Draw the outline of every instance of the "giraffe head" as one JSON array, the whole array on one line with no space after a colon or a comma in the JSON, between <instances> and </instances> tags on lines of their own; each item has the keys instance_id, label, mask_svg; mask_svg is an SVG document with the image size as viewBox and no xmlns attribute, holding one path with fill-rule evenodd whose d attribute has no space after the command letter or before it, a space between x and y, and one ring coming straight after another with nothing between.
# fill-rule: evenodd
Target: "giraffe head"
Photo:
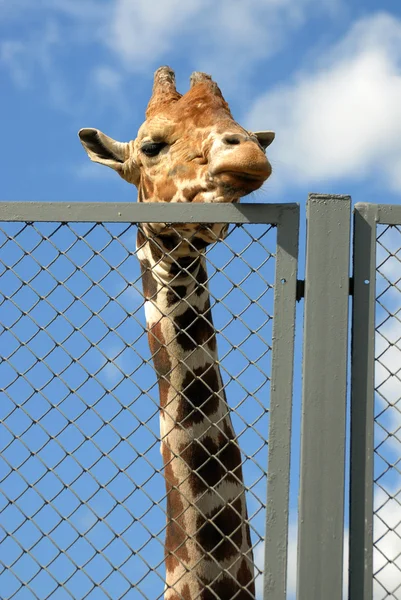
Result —
<instances>
[{"instance_id":1,"label":"giraffe head","mask_svg":"<svg viewBox=\"0 0 401 600\"><path fill-rule=\"evenodd\" d=\"M155 74L153 92L146 113L146 120L140 128L136 140L124 143L115 141L98 130L90 128L81 129L78 135L91 160L113 168L125 180L137 186L139 202L236 202L242 197L258 189L271 174L271 167L264 151L274 138L274 132L249 132L236 123L216 83L206 73L192 73L190 90L183 96L176 91L174 72L168 67L160 67Z\"/></svg>"}]
</instances>

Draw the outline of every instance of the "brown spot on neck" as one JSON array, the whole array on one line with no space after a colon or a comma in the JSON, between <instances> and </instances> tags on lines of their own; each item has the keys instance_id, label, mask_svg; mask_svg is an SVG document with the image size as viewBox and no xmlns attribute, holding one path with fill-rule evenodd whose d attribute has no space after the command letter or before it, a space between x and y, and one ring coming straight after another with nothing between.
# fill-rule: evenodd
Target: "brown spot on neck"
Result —
<instances>
[{"instance_id":1,"label":"brown spot on neck","mask_svg":"<svg viewBox=\"0 0 401 600\"><path fill-rule=\"evenodd\" d=\"M220 390L220 384L216 365L208 366L195 369L192 372L188 371L183 381L182 390L180 393L180 400L177 412L177 424L182 427L188 428L195 424L200 423L216 412L219 404L222 400L218 393Z\"/></svg>"},{"instance_id":2,"label":"brown spot on neck","mask_svg":"<svg viewBox=\"0 0 401 600\"><path fill-rule=\"evenodd\" d=\"M157 372L160 395L160 404L162 408L166 405L169 387L169 379L172 369L172 365L170 355L167 349L166 342L162 330L161 322L157 322L148 330L148 340L156 372Z\"/></svg>"},{"instance_id":3,"label":"brown spot on neck","mask_svg":"<svg viewBox=\"0 0 401 600\"><path fill-rule=\"evenodd\" d=\"M180 315L175 317L174 321L174 325L176 332L176 340L180 347L185 351L189 351L194 350L198 347L206 343L211 343L215 338L215 330L213 324L209 299L208 297L203 309L199 309L195 307L189 307Z\"/></svg>"},{"instance_id":4,"label":"brown spot on neck","mask_svg":"<svg viewBox=\"0 0 401 600\"><path fill-rule=\"evenodd\" d=\"M162 441L162 455L165 467L164 469L167 497L167 520L165 550L165 559L167 572L171 572L178 566L180 561L189 562L189 556L186 544L188 538L185 532L184 507L181 492L178 490L180 482L174 474L172 453L166 443Z\"/></svg>"},{"instance_id":5,"label":"brown spot on neck","mask_svg":"<svg viewBox=\"0 0 401 600\"><path fill-rule=\"evenodd\" d=\"M243 586L249 593L251 598L254 596L255 590L253 573L252 572L253 568L250 562L245 558L243 558L240 566L238 570L237 579L239 584Z\"/></svg>"},{"instance_id":6,"label":"brown spot on neck","mask_svg":"<svg viewBox=\"0 0 401 600\"><path fill-rule=\"evenodd\" d=\"M243 519L242 512L243 498L239 497L230 504L219 506L206 515L198 514L197 525L198 531L196 537L197 541L205 552L209 552L211 556L219 562L235 556L240 552L243 539Z\"/></svg>"}]
</instances>

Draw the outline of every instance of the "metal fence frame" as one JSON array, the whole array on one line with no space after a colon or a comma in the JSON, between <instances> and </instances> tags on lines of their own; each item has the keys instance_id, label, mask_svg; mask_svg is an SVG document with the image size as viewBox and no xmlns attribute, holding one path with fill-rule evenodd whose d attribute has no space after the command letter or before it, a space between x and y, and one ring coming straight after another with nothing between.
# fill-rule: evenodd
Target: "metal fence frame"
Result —
<instances>
[{"instance_id":1,"label":"metal fence frame","mask_svg":"<svg viewBox=\"0 0 401 600\"><path fill-rule=\"evenodd\" d=\"M351 391L351 448L350 497L349 582L349 597L353 600L373 600L373 526L374 510L373 506L374 490L374 439L375 371L375 325L377 225L401 225L401 206L391 205L359 203L355 206L354 217L354 247L353 256L354 290L352 318L352 368Z\"/></svg>"},{"instance_id":2,"label":"metal fence frame","mask_svg":"<svg viewBox=\"0 0 401 600\"><path fill-rule=\"evenodd\" d=\"M299 206L295 204L246 204L224 205L93 203L46 203L4 202L0 204L0 221L45 222L137 222L270 224L277 226L277 242L274 301L273 344L268 461L268 492L266 518L264 600L282 600L286 599L291 434L295 319L295 301L304 295L303 367L297 595L298 600L341 600L343 592L344 503L346 471L345 459L348 357L351 361L350 509L349 556L349 600L373 600L373 509L375 318L376 251L376 228L378 224L401 225L401 206L373 204L357 204L354 211L353 234L353 275L350 279L351 227L351 199L347 196L329 196L310 194L307 206L307 233L305 283L297 281ZM352 294L352 324L350 330L348 310ZM347 348L352 330L351 355Z\"/></svg>"},{"instance_id":3,"label":"metal fence frame","mask_svg":"<svg viewBox=\"0 0 401 600\"><path fill-rule=\"evenodd\" d=\"M297 272L299 225L299 204L210 205L172 204L80 203L1 202L0 207L0 222L34 222L147 223L214 223L259 224L273 225L277 227L273 336L273 342L268 460L268 494L266 512L265 566L264 579L264 598L282 600L286 599L290 461L295 321L295 307L297 291Z\"/></svg>"}]
</instances>

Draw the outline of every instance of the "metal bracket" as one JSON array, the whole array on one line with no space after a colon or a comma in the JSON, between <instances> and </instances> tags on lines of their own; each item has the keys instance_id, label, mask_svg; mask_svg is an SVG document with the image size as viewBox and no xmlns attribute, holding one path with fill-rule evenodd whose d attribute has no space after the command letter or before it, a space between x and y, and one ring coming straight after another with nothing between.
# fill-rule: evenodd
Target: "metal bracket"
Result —
<instances>
[{"instance_id":1,"label":"metal bracket","mask_svg":"<svg viewBox=\"0 0 401 600\"><path fill-rule=\"evenodd\" d=\"M305 280L302 280L298 279L296 283L296 299L298 303L305 295ZM352 296L354 295L354 278L350 276L349 281L349 295Z\"/></svg>"},{"instance_id":2,"label":"metal bracket","mask_svg":"<svg viewBox=\"0 0 401 600\"><path fill-rule=\"evenodd\" d=\"M303 297L304 299L305 291L305 280L300 280L298 279L296 283L296 301L299 302Z\"/></svg>"},{"instance_id":3,"label":"metal bracket","mask_svg":"<svg viewBox=\"0 0 401 600\"><path fill-rule=\"evenodd\" d=\"M355 278L351 277L349 279L349 295L352 296L354 295L354 279Z\"/></svg>"}]
</instances>

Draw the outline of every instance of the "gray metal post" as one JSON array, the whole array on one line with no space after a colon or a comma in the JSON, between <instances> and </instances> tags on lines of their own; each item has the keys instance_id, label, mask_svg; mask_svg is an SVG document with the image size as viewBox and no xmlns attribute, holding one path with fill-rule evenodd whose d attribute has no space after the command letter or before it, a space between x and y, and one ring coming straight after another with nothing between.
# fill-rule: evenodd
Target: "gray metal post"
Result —
<instances>
[{"instance_id":1,"label":"gray metal post","mask_svg":"<svg viewBox=\"0 0 401 600\"><path fill-rule=\"evenodd\" d=\"M352 317L351 407L351 459L350 482L350 506L349 567L350 571L349 588L349 597L353 600L371 600L373 596L373 472L374 450L374 364L375 342L375 293L376 271L376 225L377 205L360 204L355 207L354 224L354 244L353 263L354 291Z\"/></svg>"},{"instance_id":2,"label":"gray metal post","mask_svg":"<svg viewBox=\"0 0 401 600\"><path fill-rule=\"evenodd\" d=\"M327 196L310 194L307 206L307 246L305 288L302 428L299 514L298 569L297 600L341 600L343 581L343 538L345 455L346 393L347 365L351 199L347 196Z\"/></svg>"},{"instance_id":3,"label":"gray metal post","mask_svg":"<svg viewBox=\"0 0 401 600\"><path fill-rule=\"evenodd\" d=\"M292 407L295 316L299 223L299 207L295 206L291 209L286 209L278 223L275 283L272 372L271 379L268 473L268 489L266 513L266 535L264 565L264 600L286 600L287 568L288 528L290 470L291 423Z\"/></svg>"}]
</instances>

